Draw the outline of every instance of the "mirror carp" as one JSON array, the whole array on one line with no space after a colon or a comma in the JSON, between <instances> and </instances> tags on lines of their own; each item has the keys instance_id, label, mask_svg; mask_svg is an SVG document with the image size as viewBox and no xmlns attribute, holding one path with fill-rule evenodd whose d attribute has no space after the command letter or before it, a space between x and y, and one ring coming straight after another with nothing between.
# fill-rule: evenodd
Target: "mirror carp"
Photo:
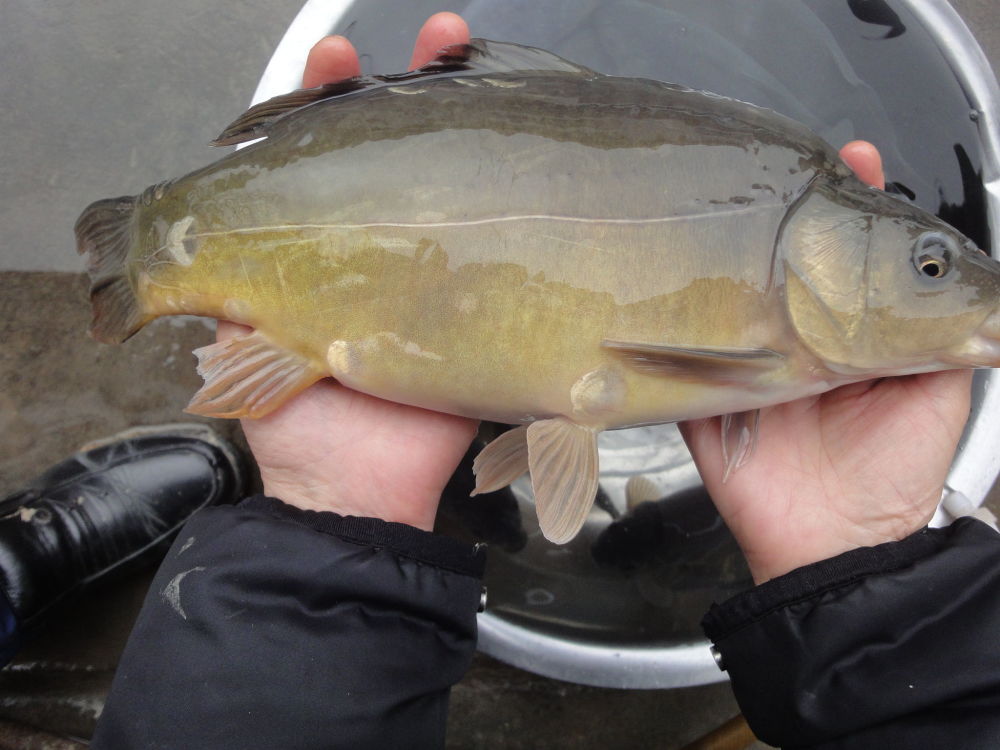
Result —
<instances>
[{"instance_id":1,"label":"mirror carp","mask_svg":"<svg viewBox=\"0 0 1000 750\"><path fill-rule=\"evenodd\" d=\"M798 123L756 106L658 81L604 76L541 50L477 39L443 51L433 63L407 74L362 77L281 96L253 107L220 135L219 146L263 139L186 176L153 186L140 195L99 201L84 210L75 230L92 279L93 335L103 342L122 342L156 316L187 314L229 319L255 330L196 351L204 382L187 411L217 417L261 417L323 377L383 399L517 426L486 447L475 461L478 493L499 489L530 470L542 533L553 542L566 543L582 527L598 488L598 431L722 414L728 473L747 460L755 442L758 409L875 377L1000 364L1000 265L935 216L859 181L830 145Z\"/></svg>"}]
</instances>

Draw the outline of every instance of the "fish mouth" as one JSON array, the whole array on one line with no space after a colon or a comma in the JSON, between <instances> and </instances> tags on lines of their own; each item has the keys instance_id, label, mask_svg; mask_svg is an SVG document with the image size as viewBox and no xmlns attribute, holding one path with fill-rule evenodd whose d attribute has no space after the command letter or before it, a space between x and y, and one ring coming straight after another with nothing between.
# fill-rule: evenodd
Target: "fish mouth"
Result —
<instances>
[{"instance_id":1,"label":"fish mouth","mask_svg":"<svg viewBox=\"0 0 1000 750\"><path fill-rule=\"evenodd\" d=\"M975 332L968 343L962 349L955 358L955 363L968 367L1000 367L1000 308L993 310Z\"/></svg>"}]
</instances>

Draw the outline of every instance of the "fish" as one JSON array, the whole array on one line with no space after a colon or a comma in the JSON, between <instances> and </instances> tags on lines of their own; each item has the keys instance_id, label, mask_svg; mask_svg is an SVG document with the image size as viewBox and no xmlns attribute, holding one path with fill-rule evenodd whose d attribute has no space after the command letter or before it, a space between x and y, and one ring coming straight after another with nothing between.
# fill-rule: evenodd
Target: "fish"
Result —
<instances>
[{"instance_id":1,"label":"fish","mask_svg":"<svg viewBox=\"0 0 1000 750\"><path fill-rule=\"evenodd\" d=\"M1000 265L959 232L925 210L861 183L830 145L800 123L754 105L654 80L606 76L540 49L478 39L443 50L433 62L410 73L356 78L280 96L251 108L218 136L216 145L250 144L195 172L151 186L139 195L96 201L83 212L74 230L91 277L92 335L101 342L121 342L158 316L183 314L229 319L254 330L195 351L203 384L186 411L221 418L262 417L323 377L390 401L514 426L485 447L475 459L476 493L498 490L529 471L541 530L553 543L567 543L583 526L599 487L597 437L600 431L721 415L727 475L753 453L760 409L871 378L1000 364Z\"/></svg>"}]
</instances>

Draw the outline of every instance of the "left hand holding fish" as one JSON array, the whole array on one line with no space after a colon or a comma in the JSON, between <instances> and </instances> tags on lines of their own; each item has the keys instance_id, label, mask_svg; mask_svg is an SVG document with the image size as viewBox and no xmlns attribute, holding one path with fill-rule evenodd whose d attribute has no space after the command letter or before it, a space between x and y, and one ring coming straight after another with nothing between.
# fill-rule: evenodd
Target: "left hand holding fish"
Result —
<instances>
[{"instance_id":1,"label":"left hand holding fish","mask_svg":"<svg viewBox=\"0 0 1000 750\"><path fill-rule=\"evenodd\" d=\"M279 410L261 419L242 419L242 427L259 466L265 492L297 507L406 523L429 531L433 525L441 493L476 433L476 421L386 401L340 386L328 379L313 385ZM356 51L344 37L328 37L317 43L309 54L302 85L310 87L357 75L360 70ZM462 19L453 13L438 13L426 21L417 38L410 68L422 66L443 46L469 42L469 29ZM220 340L249 329L221 320L217 329Z\"/></svg>"}]
</instances>

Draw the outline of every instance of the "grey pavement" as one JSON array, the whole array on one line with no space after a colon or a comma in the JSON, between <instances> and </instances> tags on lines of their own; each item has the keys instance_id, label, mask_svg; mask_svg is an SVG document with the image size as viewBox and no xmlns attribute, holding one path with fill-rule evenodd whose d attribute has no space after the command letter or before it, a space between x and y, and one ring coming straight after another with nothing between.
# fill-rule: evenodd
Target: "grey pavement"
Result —
<instances>
[{"instance_id":1,"label":"grey pavement","mask_svg":"<svg viewBox=\"0 0 1000 750\"><path fill-rule=\"evenodd\" d=\"M208 144L226 124L246 109L257 81L278 42L302 3L298 0L244 0L233 2L95 0L91 2L6 0L0 10L0 59L4 65L0 85L0 133L0 225L3 235L0 266L6 270L82 270L72 246L72 227L82 208L98 198L139 192L152 183L193 170L222 155Z\"/></svg>"},{"instance_id":2,"label":"grey pavement","mask_svg":"<svg viewBox=\"0 0 1000 750\"><path fill-rule=\"evenodd\" d=\"M0 495L87 440L135 424L175 421L198 381L185 353L209 340L211 333L202 323L160 321L140 333L129 348L98 347L81 334L88 312L81 265L73 250L72 226L81 209L97 198L138 192L153 182L194 169L219 155L207 143L246 106L264 65L300 5L299 0L243 0L238 3L206 3L200 0L92 0L88 2L4 0L0 12L0 281ZM679 747L737 712L726 684L669 691L622 691L579 686L539 677L481 657L454 693L449 745L456 748ZM149 577L138 576L73 609L43 632L0 677L0 748L76 748L89 734ZM996 70L1000 65L1000 15L995 0L954 0ZM418 22L408 18L399 36L412 39ZM235 438L235 424L222 427Z\"/></svg>"}]
</instances>

